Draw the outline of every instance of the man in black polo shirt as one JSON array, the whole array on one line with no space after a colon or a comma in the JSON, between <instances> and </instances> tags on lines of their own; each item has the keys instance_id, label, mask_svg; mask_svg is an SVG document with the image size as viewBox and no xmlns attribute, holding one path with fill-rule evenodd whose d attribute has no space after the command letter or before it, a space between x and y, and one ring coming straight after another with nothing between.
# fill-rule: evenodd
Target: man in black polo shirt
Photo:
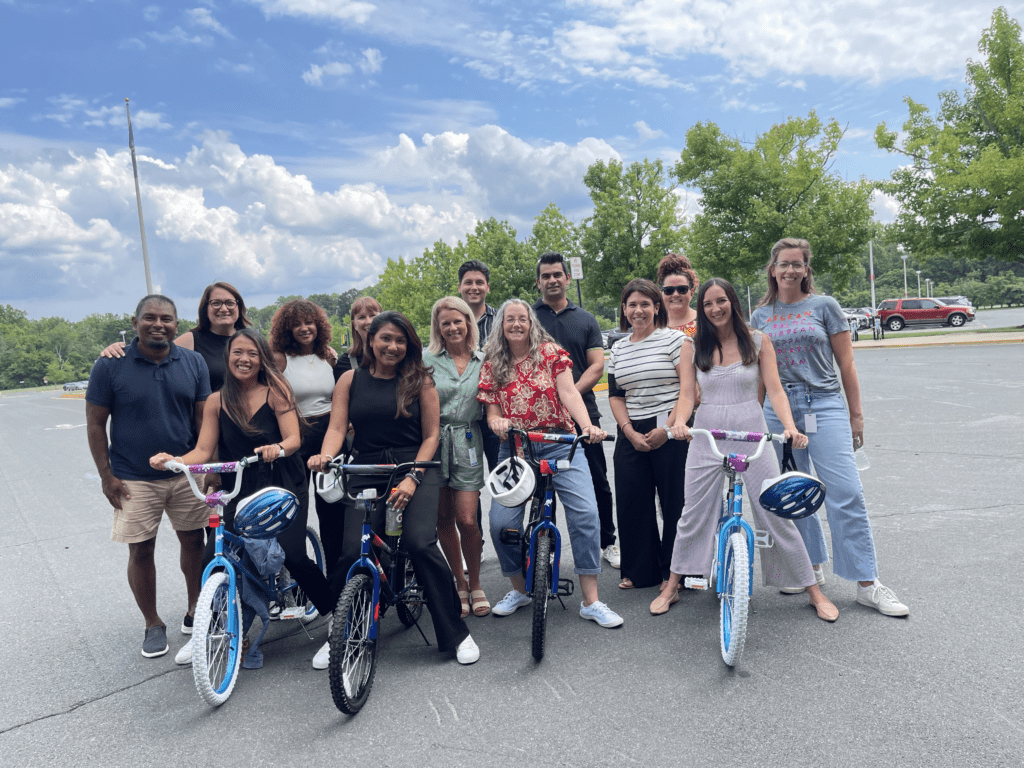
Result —
<instances>
[{"instance_id":1,"label":"man in black polo shirt","mask_svg":"<svg viewBox=\"0 0 1024 768\"><path fill-rule=\"evenodd\" d=\"M541 256L537 266L537 287L542 297L532 306L543 326L569 354L573 364L572 372L576 386L582 397L593 425L600 427L600 416L593 389L604 373L604 349L602 336L596 317L567 299L567 290L571 280L563 255L556 252L546 252ZM604 559L614 568L620 568L620 553L616 543L612 492L607 479L607 466L603 444L582 443L592 476L601 525L601 548Z\"/></svg>"}]
</instances>

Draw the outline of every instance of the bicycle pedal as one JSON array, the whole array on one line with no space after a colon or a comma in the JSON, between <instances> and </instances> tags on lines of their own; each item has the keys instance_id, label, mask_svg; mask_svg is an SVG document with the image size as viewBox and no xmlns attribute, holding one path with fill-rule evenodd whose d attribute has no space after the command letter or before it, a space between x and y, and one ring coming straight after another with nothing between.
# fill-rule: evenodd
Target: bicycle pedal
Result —
<instances>
[{"instance_id":1,"label":"bicycle pedal","mask_svg":"<svg viewBox=\"0 0 1024 768\"><path fill-rule=\"evenodd\" d=\"M772 537L770 532L766 530L755 530L754 532L755 546L759 548L774 548L774 540Z\"/></svg>"},{"instance_id":2,"label":"bicycle pedal","mask_svg":"<svg viewBox=\"0 0 1024 768\"><path fill-rule=\"evenodd\" d=\"M573 579L559 579L557 596L561 597L564 596L573 596L575 583Z\"/></svg>"},{"instance_id":3,"label":"bicycle pedal","mask_svg":"<svg viewBox=\"0 0 1024 768\"><path fill-rule=\"evenodd\" d=\"M270 620L279 620L281 617L282 605L274 601L271 601L268 607L268 612Z\"/></svg>"},{"instance_id":4,"label":"bicycle pedal","mask_svg":"<svg viewBox=\"0 0 1024 768\"><path fill-rule=\"evenodd\" d=\"M285 608L280 612L279 617L282 620L300 619L305 615L306 611L304 606L290 606Z\"/></svg>"},{"instance_id":5,"label":"bicycle pedal","mask_svg":"<svg viewBox=\"0 0 1024 768\"><path fill-rule=\"evenodd\" d=\"M500 542L507 545L514 546L522 545L522 534L518 529L512 528L507 528L500 531L499 538Z\"/></svg>"},{"instance_id":6,"label":"bicycle pedal","mask_svg":"<svg viewBox=\"0 0 1024 768\"><path fill-rule=\"evenodd\" d=\"M707 590L709 587L709 579L702 577L686 577L683 582L684 587L688 589L701 590Z\"/></svg>"}]
</instances>

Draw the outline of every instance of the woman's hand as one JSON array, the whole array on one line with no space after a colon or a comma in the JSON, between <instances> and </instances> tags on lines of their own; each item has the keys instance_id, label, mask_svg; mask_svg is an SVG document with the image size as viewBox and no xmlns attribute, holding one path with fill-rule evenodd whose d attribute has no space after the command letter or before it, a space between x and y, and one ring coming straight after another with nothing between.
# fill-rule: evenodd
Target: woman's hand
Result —
<instances>
[{"instance_id":1,"label":"woman's hand","mask_svg":"<svg viewBox=\"0 0 1024 768\"><path fill-rule=\"evenodd\" d=\"M102 350L100 354L101 357L116 359L125 357L125 344L122 342L114 342Z\"/></svg>"},{"instance_id":2,"label":"woman's hand","mask_svg":"<svg viewBox=\"0 0 1024 768\"><path fill-rule=\"evenodd\" d=\"M862 415L852 415L851 413L850 421L853 438L853 446L855 451L864 445L864 440L863 436L864 430L864 420Z\"/></svg>"},{"instance_id":3,"label":"woman's hand","mask_svg":"<svg viewBox=\"0 0 1024 768\"><path fill-rule=\"evenodd\" d=\"M583 434L587 437L587 441L592 444L602 442L607 436L607 432L593 425L582 428Z\"/></svg>"},{"instance_id":4,"label":"woman's hand","mask_svg":"<svg viewBox=\"0 0 1024 768\"><path fill-rule=\"evenodd\" d=\"M784 431L784 435L788 440L792 439L792 445L794 449L805 449L808 444L808 440L807 436L801 433L794 427L792 428L786 428Z\"/></svg>"},{"instance_id":5,"label":"woman's hand","mask_svg":"<svg viewBox=\"0 0 1024 768\"><path fill-rule=\"evenodd\" d=\"M668 435L663 427L654 427L656 428L647 433L644 437L651 450L655 450L663 446L668 441Z\"/></svg>"},{"instance_id":6,"label":"woman's hand","mask_svg":"<svg viewBox=\"0 0 1024 768\"><path fill-rule=\"evenodd\" d=\"M307 466L311 471L323 472L328 463L333 460L333 457L327 454L315 454L308 459Z\"/></svg>"},{"instance_id":7,"label":"woman's hand","mask_svg":"<svg viewBox=\"0 0 1024 768\"><path fill-rule=\"evenodd\" d=\"M688 427L684 422L671 427L673 439L680 440L692 441L692 435Z\"/></svg>"},{"instance_id":8,"label":"woman's hand","mask_svg":"<svg viewBox=\"0 0 1024 768\"><path fill-rule=\"evenodd\" d=\"M418 486L413 479L406 477L396 486L389 497L387 502L399 510L404 510L410 502Z\"/></svg>"},{"instance_id":9,"label":"woman's hand","mask_svg":"<svg viewBox=\"0 0 1024 768\"><path fill-rule=\"evenodd\" d=\"M503 418L495 418L488 421L488 425L491 429L493 433L503 441L507 440L508 431L512 425L510 420Z\"/></svg>"},{"instance_id":10,"label":"woman's hand","mask_svg":"<svg viewBox=\"0 0 1024 768\"><path fill-rule=\"evenodd\" d=\"M256 452L264 462L271 463L278 458L279 458L283 450L280 444L275 443L275 444L260 446L255 449Z\"/></svg>"},{"instance_id":11,"label":"woman's hand","mask_svg":"<svg viewBox=\"0 0 1024 768\"><path fill-rule=\"evenodd\" d=\"M151 467L158 470L162 470L166 469L165 464L171 461L180 460L167 453L158 453L150 458L149 462Z\"/></svg>"}]
</instances>

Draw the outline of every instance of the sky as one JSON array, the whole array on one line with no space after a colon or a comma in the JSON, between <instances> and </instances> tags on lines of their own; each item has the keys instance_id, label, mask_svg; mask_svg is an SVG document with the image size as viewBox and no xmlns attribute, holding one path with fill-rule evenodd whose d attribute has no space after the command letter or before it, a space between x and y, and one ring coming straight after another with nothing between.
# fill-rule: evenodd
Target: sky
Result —
<instances>
[{"instance_id":1,"label":"sky","mask_svg":"<svg viewBox=\"0 0 1024 768\"><path fill-rule=\"evenodd\" d=\"M905 95L935 108L941 90L962 89L965 66L996 6L971 0L568 0L496 2L489 0L225 0L163 4L122 0L0 0L0 304L11 304L35 318L58 315L75 321L92 312L130 312L146 290L124 101L130 99L153 284L191 317L204 286L219 279L235 284L251 306L264 306L281 295L341 292L374 283L389 258L416 257L440 239L453 245L489 216L508 221L525 239L537 214L551 201L577 223L592 212L582 175L594 161L663 159L670 168L685 145L686 130L705 120L744 141L810 109L848 128L834 170L847 180L886 178L901 160L874 147L873 133L880 121L899 128L906 116ZM893 201L878 195L873 206L883 222L894 217ZM699 197L681 189L680 205L688 216L699 210ZM1005 5L1014 18L1024 19L1024 0Z\"/></svg>"}]
</instances>

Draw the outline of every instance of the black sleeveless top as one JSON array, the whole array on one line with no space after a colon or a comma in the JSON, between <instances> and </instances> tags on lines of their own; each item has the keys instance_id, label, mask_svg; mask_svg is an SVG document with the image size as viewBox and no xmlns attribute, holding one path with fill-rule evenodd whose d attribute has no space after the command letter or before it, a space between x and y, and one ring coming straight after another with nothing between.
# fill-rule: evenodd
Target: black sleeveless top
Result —
<instances>
[{"instance_id":1,"label":"black sleeveless top","mask_svg":"<svg viewBox=\"0 0 1024 768\"><path fill-rule=\"evenodd\" d=\"M257 434L249 435L230 418L222 406L219 415L219 429L218 452L219 462L236 461L247 456L254 455L256 447L280 442L282 438L276 416L269 402L265 402L251 419L250 424L258 430ZM241 491L228 506L231 519L238 501L265 487L278 486L298 494L305 478L301 457L296 453L291 456L280 458L269 465L261 462L246 469L243 474ZM221 475L223 489L230 490L234 487L235 473Z\"/></svg>"},{"instance_id":2,"label":"black sleeveless top","mask_svg":"<svg viewBox=\"0 0 1024 768\"><path fill-rule=\"evenodd\" d=\"M367 368L360 367L355 370L349 394L349 420L355 430L354 449L360 456L360 463L376 463L380 454L387 449L405 454L411 449L414 456L423 442L419 398L408 406L409 416L396 418L398 377L390 379L378 379L373 377ZM399 457L399 461L410 460Z\"/></svg>"},{"instance_id":3,"label":"black sleeveless top","mask_svg":"<svg viewBox=\"0 0 1024 768\"><path fill-rule=\"evenodd\" d=\"M226 352L231 336L222 336L207 330L202 330L197 327L192 330L194 350L202 356L207 364L210 375L211 392L216 392L222 388L227 371Z\"/></svg>"}]
</instances>

